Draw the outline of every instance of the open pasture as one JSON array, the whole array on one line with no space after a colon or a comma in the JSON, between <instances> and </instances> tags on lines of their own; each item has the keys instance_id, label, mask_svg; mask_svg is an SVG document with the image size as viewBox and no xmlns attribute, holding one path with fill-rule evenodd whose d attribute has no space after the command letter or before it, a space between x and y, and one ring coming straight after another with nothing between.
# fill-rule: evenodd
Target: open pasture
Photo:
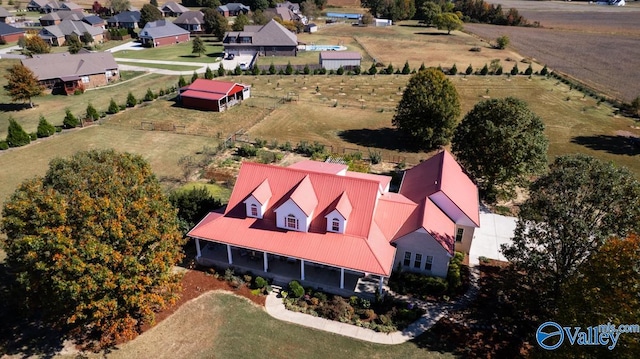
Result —
<instances>
[{"instance_id":1,"label":"open pasture","mask_svg":"<svg viewBox=\"0 0 640 359\"><path fill-rule=\"evenodd\" d=\"M213 63L217 62L218 58L222 56L223 49L219 42L212 42L204 40L206 51L201 57L192 53L192 41L155 48L147 48L140 50L125 50L116 52L113 54L115 58L130 59L161 60L166 61L192 62L205 63Z\"/></svg>"},{"instance_id":2,"label":"open pasture","mask_svg":"<svg viewBox=\"0 0 640 359\"><path fill-rule=\"evenodd\" d=\"M465 31L469 31L489 41L503 35L509 36L511 43L510 47L524 56L531 57L555 70L565 73L578 79L604 93L628 102L640 94L640 79L637 74L637 60L640 56L640 49L637 45L640 34L640 3L628 1L625 7L605 6L583 3L548 1L493 0L489 3L500 3L505 8L515 7L530 22L539 21L542 28L509 27L480 24L464 24Z\"/></svg>"}]
</instances>

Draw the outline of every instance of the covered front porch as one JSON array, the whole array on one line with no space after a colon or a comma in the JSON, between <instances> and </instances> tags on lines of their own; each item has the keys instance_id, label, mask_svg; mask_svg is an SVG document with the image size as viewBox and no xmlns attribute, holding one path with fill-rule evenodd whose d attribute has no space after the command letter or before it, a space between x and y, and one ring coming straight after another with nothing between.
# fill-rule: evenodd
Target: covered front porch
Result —
<instances>
[{"instance_id":1,"label":"covered front porch","mask_svg":"<svg viewBox=\"0 0 640 359\"><path fill-rule=\"evenodd\" d=\"M343 296L357 295L372 298L377 290L382 294L382 289L385 284L385 277L355 271L347 269L320 264L301 259L284 256L232 246L220 243L195 239L198 263L205 266L232 267L251 272L255 275L273 279L274 284L285 286L292 280L298 280L303 286L312 287L327 292Z\"/></svg>"}]
</instances>

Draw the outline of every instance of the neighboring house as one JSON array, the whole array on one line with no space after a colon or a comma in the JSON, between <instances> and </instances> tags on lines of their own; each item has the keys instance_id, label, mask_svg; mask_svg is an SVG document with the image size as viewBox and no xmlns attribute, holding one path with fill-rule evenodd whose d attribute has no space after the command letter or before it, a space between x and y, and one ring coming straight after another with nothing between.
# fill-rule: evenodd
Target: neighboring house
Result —
<instances>
[{"instance_id":1,"label":"neighboring house","mask_svg":"<svg viewBox=\"0 0 640 359\"><path fill-rule=\"evenodd\" d=\"M179 97L184 107L221 112L237 104L250 97L250 86L231 82L202 79L197 79L191 84L179 89Z\"/></svg>"},{"instance_id":2,"label":"neighboring house","mask_svg":"<svg viewBox=\"0 0 640 359\"><path fill-rule=\"evenodd\" d=\"M100 17L96 15L90 15L83 18L82 17L82 21L94 27L100 28L103 29L105 28L105 20Z\"/></svg>"},{"instance_id":3,"label":"neighboring house","mask_svg":"<svg viewBox=\"0 0 640 359\"><path fill-rule=\"evenodd\" d=\"M276 7L280 7L289 9L290 10L294 13L297 14L301 14L300 8L300 4L296 3L292 3L288 1L284 1L286 2L278 3L277 2Z\"/></svg>"},{"instance_id":4,"label":"neighboring house","mask_svg":"<svg viewBox=\"0 0 640 359\"><path fill-rule=\"evenodd\" d=\"M216 10L225 17L236 16L242 13L246 15L250 12L250 7L245 5L241 3L227 3L229 4L222 5L217 7Z\"/></svg>"},{"instance_id":5,"label":"neighboring house","mask_svg":"<svg viewBox=\"0 0 640 359\"><path fill-rule=\"evenodd\" d=\"M319 58L320 66L328 70L336 70L342 67L346 70L349 70L353 68L361 65L362 56L359 52L341 51L320 51Z\"/></svg>"},{"instance_id":6,"label":"neighboring house","mask_svg":"<svg viewBox=\"0 0 640 359\"><path fill-rule=\"evenodd\" d=\"M175 2L171 1L164 4L160 9L160 10L163 14L164 17L177 17L190 10L185 7Z\"/></svg>"},{"instance_id":7,"label":"neighboring house","mask_svg":"<svg viewBox=\"0 0 640 359\"><path fill-rule=\"evenodd\" d=\"M258 275L272 277L283 284L293 279L303 281L304 285L321 286L326 290L356 291L361 278L375 276L381 291L384 280L397 268L446 278L449 262L454 254L454 248L469 248L473 231L479 224L479 202L477 189L448 152L443 151L406 172L399 193L388 192L391 177L347 171L347 165L305 161L286 167L243 162L228 204L224 210L210 213L187 234L196 241L197 261L203 264L244 265ZM355 282L347 279L355 277Z\"/></svg>"},{"instance_id":8,"label":"neighboring house","mask_svg":"<svg viewBox=\"0 0 640 359\"><path fill-rule=\"evenodd\" d=\"M30 1L27 5L27 10L29 11L33 11L44 12L44 7L51 1L49 0L30 0Z\"/></svg>"},{"instance_id":9,"label":"neighboring house","mask_svg":"<svg viewBox=\"0 0 640 359\"><path fill-rule=\"evenodd\" d=\"M69 20L64 20L56 25L48 26L44 27L38 34L42 39L54 46L62 46L66 44L67 38L73 34L77 35L82 40L85 33L89 33L92 37L94 43L102 43L104 40L103 29L92 26L83 21Z\"/></svg>"},{"instance_id":10,"label":"neighboring house","mask_svg":"<svg viewBox=\"0 0 640 359\"><path fill-rule=\"evenodd\" d=\"M223 40L223 45L225 53L237 55L251 55L258 54L261 56L297 56L297 36L274 20L262 26L250 25L252 26L245 26L244 31L238 32L227 32Z\"/></svg>"},{"instance_id":11,"label":"neighboring house","mask_svg":"<svg viewBox=\"0 0 640 359\"><path fill-rule=\"evenodd\" d=\"M77 11L65 10L60 10L62 11L52 12L47 14L40 17L39 21L42 26L50 26L59 24L62 20L74 20L79 21L83 19L86 15L84 14L82 10Z\"/></svg>"},{"instance_id":12,"label":"neighboring house","mask_svg":"<svg viewBox=\"0 0 640 359\"><path fill-rule=\"evenodd\" d=\"M113 16L107 20L107 26L110 28L120 28L135 29L139 27L140 19L140 11L126 11L120 13Z\"/></svg>"},{"instance_id":13,"label":"neighboring house","mask_svg":"<svg viewBox=\"0 0 640 359\"><path fill-rule=\"evenodd\" d=\"M119 79L119 73L118 66L114 59L112 54L108 52L96 52L94 53L80 53L73 55L66 53L44 54L35 55L31 58L21 60L23 65L29 68L35 75L38 78L39 82L53 93L60 93L73 94L75 90L91 88L104 85Z\"/></svg>"},{"instance_id":14,"label":"neighboring house","mask_svg":"<svg viewBox=\"0 0 640 359\"><path fill-rule=\"evenodd\" d=\"M0 42L6 43L17 42L20 38L24 36L25 30L16 28L6 23L0 22Z\"/></svg>"},{"instance_id":15,"label":"neighboring house","mask_svg":"<svg viewBox=\"0 0 640 359\"><path fill-rule=\"evenodd\" d=\"M9 23L13 22L13 14L12 14L3 7L0 7L0 22L5 23Z\"/></svg>"},{"instance_id":16,"label":"neighboring house","mask_svg":"<svg viewBox=\"0 0 640 359\"><path fill-rule=\"evenodd\" d=\"M55 1L50 1L38 11L48 13L54 12L61 11L82 11L82 7L72 2L61 2L54 0Z\"/></svg>"},{"instance_id":17,"label":"neighboring house","mask_svg":"<svg viewBox=\"0 0 640 359\"><path fill-rule=\"evenodd\" d=\"M178 17L173 23L178 26L192 33L200 33L204 31L204 16L202 12L198 11L187 11Z\"/></svg>"},{"instance_id":18,"label":"neighboring house","mask_svg":"<svg viewBox=\"0 0 640 359\"><path fill-rule=\"evenodd\" d=\"M147 23L143 29L139 32L139 38L143 46L155 47L190 41L190 32L176 25L169 21L163 19Z\"/></svg>"},{"instance_id":19,"label":"neighboring house","mask_svg":"<svg viewBox=\"0 0 640 359\"><path fill-rule=\"evenodd\" d=\"M295 13L289 9L285 7L277 7L273 8L268 8L263 11L268 17L273 18L277 17L284 21L302 21L301 16Z\"/></svg>"}]
</instances>

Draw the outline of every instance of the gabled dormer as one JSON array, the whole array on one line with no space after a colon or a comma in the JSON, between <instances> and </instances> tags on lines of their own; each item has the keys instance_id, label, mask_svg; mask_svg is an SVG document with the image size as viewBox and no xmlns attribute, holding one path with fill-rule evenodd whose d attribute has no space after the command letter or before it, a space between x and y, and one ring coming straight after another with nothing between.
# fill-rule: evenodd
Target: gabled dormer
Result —
<instances>
[{"instance_id":1,"label":"gabled dormer","mask_svg":"<svg viewBox=\"0 0 640 359\"><path fill-rule=\"evenodd\" d=\"M272 193L267 179L265 179L247 198L244 202L246 206L246 213L247 217L250 217L262 219L267 207L269 201L272 195Z\"/></svg>"},{"instance_id":2,"label":"gabled dormer","mask_svg":"<svg viewBox=\"0 0 640 359\"><path fill-rule=\"evenodd\" d=\"M327 220L327 232L345 233L348 220L350 214L352 210L352 205L345 191L339 197L335 205L334 209L325 216Z\"/></svg>"},{"instance_id":3,"label":"gabled dormer","mask_svg":"<svg viewBox=\"0 0 640 359\"><path fill-rule=\"evenodd\" d=\"M276 214L276 225L280 228L304 232L308 232L311 221L314 211L318 204L318 200L311 182L309 176L305 176L300 183L298 183L287 200L274 211Z\"/></svg>"}]
</instances>

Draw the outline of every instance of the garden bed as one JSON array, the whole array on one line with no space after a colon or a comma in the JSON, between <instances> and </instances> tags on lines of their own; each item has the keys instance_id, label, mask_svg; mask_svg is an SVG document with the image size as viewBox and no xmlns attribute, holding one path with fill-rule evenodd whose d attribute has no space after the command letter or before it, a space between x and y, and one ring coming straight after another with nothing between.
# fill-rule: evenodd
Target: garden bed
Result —
<instances>
[{"instance_id":1,"label":"garden bed","mask_svg":"<svg viewBox=\"0 0 640 359\"><path fill-rule=\"evenodd\" d=\"M377 297L373 301L355 296L347 298L318 291L308 288L304 288L296 281L292 281L289 285L289 292L282 291L283 301L286 309L344 323L350 324L380 332L388 333L404 329L417 320L426 312L422 309L405 302L394 299L389 296L383 298Z\"/></svg>"}]
</instances>

